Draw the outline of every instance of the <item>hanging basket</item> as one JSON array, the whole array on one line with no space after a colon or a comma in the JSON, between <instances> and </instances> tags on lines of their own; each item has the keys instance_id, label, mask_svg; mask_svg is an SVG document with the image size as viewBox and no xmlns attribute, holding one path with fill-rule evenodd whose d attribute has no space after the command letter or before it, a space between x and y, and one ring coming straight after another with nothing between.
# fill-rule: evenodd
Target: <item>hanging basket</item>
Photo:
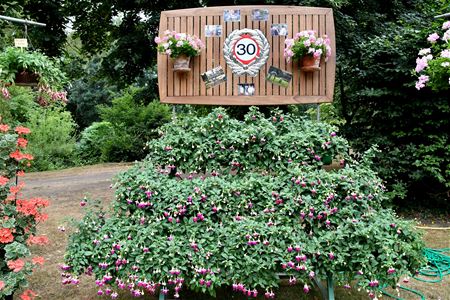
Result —
<instances>
[{"instance_id":1,"label":"hanging basket","mask_svg":"<svg viewBox=\"0 0 450 300\"><path fill-rule=\"evenodd\" d=\"M37 86L39 77L36 73L31 72L24 70L26 71L24 71L17 73L14 81L16 85L21 86Z\"/></svg>"},{"instance_id":2,"label":"hanging basket","mask_svg":"<svg viewBox=\"0 0 450 300\"><path fill-rule=\"evenodd\" d=\"M321 59L320 57L316 59L312 56L308 55L307 56L303 56L300 61L301 67L301 71L306 72L313 72L320 71L320 63Z\"/></svg>"},{"instance_id":3,"label":"hanging basket","mask_svg":"<svg viewBox=\"0 0 450 300\"><path fill-rule=\"evenodd\" d=\"M173 71L183 73L190 72L191 70L189 64L190 66L190 56L182 55L174 59Z\"/></svg>"}]
</instances>

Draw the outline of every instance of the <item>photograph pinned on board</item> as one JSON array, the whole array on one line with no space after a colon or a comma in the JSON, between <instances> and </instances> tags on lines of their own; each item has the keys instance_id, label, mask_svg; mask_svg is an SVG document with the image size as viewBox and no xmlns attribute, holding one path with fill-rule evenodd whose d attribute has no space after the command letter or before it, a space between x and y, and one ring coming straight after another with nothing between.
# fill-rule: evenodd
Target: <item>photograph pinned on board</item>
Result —
<instances>
[{"instance_id":1,"label":"photograph pinned on board","mask_svg":"<svg viewBox=\"0 0 450 300\"><path fill-rule=\"evenodd\" d=\"M252 20L255 21L268 21L269 14L269 10L267 9L253 9L252 12Z\"/></svg>"},{"instance_id":2,"label":"photograph pinned on board","mask_svg":"<svg viewBox=\"0 0 450 300\"><path fill-rule=\"evenodd\" d=\"M254 84L238 84L238 95L251 96L253 96L255 92L255 89Z\"/></svg>"},{"instance_id":3,"label":"photograph pinned on board","mask_svg":"<svg viewBox=\"0 0 450 300\"><path fill-rule=\"evenodd\" d=\"M206 72L201 74L201 79L205 82L206 86L206 88L210 88L218 85L226 81L228 79L227 78L223 69L221 66L219 66L215 68L207 71Z\"/></svg>"},{"instance_id":4,"label":"photograph pinned on board","mask_svg":"<svg viewBox=\"0 0 450 300\"><path fill-rule=\"evenodd\" d=\"M270 66L266 79L268 81L273 83L274 84L279 85L285 88L287 88L292 78L292 74L288 72L272 66Z\"/></svg>"},{"instance_id":5,"label":"photograph pinned on board","mask_svg":"<svg viewBox=\"0 0 450 300\"><path fill-rule=\"evenodd\" d=\"M240 10L238 9L230 9L228 10L224 10L224 15L223 13L224 21L227 22L240 22L241 17L240 14Z\"/></svg>"},{"instance_id":6,"label":"photograph pinned on board","mask_svg":"<svg viewBox=\"0 0 450 300\"><path fill-rule=\"evenodd\" d=\"M271 35L274 36L287 36L288 34L288 25L286 24L272 24L271 27Z\"/></svg>"},{"instance_id":7,"label":"photograph pinned on board","mask_svg":"<svg viewBox=\"0 0 450 300\"><path fill-rule=\"evenodd\" d=\"M205 25L205 36L208 37L220 37L222 34L222 26L220 25Z\"/></svg>"}]
</instances>

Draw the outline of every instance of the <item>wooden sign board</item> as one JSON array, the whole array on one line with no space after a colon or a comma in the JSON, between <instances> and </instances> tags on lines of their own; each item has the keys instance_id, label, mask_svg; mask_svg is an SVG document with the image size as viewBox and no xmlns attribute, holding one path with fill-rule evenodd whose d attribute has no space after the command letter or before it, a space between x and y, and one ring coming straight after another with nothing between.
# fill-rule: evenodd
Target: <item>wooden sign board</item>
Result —
<instances>
[{"instance_id":1,"label":"wooden sign board","mask_svg":"<svg viewBox=\"0 0 450 300\"><path fill-rule=\"evenodd\" d=\"M206 47L199 56L191 58L191 71L187 73L173 73L173 60L166 55L158 53L158 79L160 99L163 103L186 104L225 105L273 105L319 103L332 102L333 98L335 78L335 60L336 56L334 22L332 9L328 8L288 6L232 6L224 7L197 8L161 12L159 32L161 37L165 30L173 30L179 33L185 33L198 36L204 43ZM226 62L223 53L225 40L234 31L240 29L256 29L262 32L270 44L269 58L260 69L257 76L253 77L246 74L239 76L234 74ZM319 36L326 34L331 40L332 54L326 63L322 63L321 70L313 73L303 73L297 61L287 62L284 56L285 39L294 37L296 33L304 30L315 30ZM286 88L266 80L270 67L280 69L293 75ZM215 68L226 75L226 80L215 86L208 89L201 75ZM223 13L230 10L239 10L239 18L231 18ZM255 16L254 10L259 10L268 14L259 18ZM285 36L273 31L277 29L277 23L279 29L288 30ZM251 93L242 93L243 87L251 87ZM215 29L214 33L205 34L205 29ZM254 50L252 45L248 50Z\"/></svg>"}]
</instances>

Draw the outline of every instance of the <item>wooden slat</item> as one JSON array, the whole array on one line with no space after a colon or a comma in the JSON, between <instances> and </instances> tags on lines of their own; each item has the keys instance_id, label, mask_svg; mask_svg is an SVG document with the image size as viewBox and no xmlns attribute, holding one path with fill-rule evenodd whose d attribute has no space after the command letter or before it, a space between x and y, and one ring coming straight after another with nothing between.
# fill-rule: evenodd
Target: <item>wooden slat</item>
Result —
<instances>
[{"instance_id":1,"label":"wooden slat","mask_svg":"<svg viewBox=\"0 0 450 300\"><path fill-rule=\"evenodd\" d=\"M200 37L206 47L206 43L207 39L205 36L205 28L207 16L200 16L200 29L201 33ZM203 74L206 70L206 60L204 59L206 51L206 49L204 49L200 57L200 74ZM201 78L200 81L200 95L205 97L206 93L206 88L205 84Z\"/></svg>"},{"instance_id":2,"label":"wooden slat","mask_svg":"<svg viewBox=\"0 0 450 300\"><path fill-rule=\"evenodd\" d=\"M193 77L193 95L198 96L200 92L201 79L200 76L200 62L201 58L200 57L196 57L193 62L193 71L192 69ZM197 20L194 21L194 17L192 17L193 23L193 33L198 37L200 37L200 31L204 32L203 31L203 30L204 29L200 30L200 22Z\"/></svg>"},{"instance_id":3,"label":"wooden slat","mask_svg":"<svg viewBox=\"0 0 450 300\"><path fill-rule=\"evenodd\" d=\"M301 96L305 96L306 94L306 77L305 73L300 70L299 72L300 76L300 94ZM301 15L299 16L300 20L300 31L302 31L306 30L307 25L306 24L306 15ZM295 62L298 68L300 69L299 66L299 62Z\"/></svg>"},{"instance_id":4,"label":"wooden slat","mask_svg":"<svg viewBox=\"0 0 450 300\"><path fill-rule=\"evenodd\" d=\"M168 97L164 99L160 99L162 103L172 103L177 104L190 103L206 105L273 105L296 104L311 104L324 103L329 102L327 96L269 96L215 96L213 102L211 97L203 97L189 96L187 97Z\"/></svg>"},{"instance_id":5,"label":"wooden slat","mask_svg":"<svg viewBox=\"0 0 450 300\"><path fill-rule=\"evenodd\" d=\"M192 58L191 67L192 71L185 74L173 73L173 61L163 54L158 54L158 82L161 102L170 103L175 103L237 105L265 105L332 102L333 98L335 77L335 63L336 57L334 23L332 10L328 8L320 8L289 6L242 6L199 8L161 12L160 21L160 36L167 29L197 35L205 43L206 47L199 57ZM226 38L234 29L243 29L245 28L260 29L265 35L269 42L271 49L269 58L256 77L234 75L226 64L223 55L223 45ZM315 30L319 35L328 34L332 42L332 57L325 63L321 64L322 71L308 74L301 72L297 61L287 63L284 57L285 38L292 38L294 34L303 30ZM221 65L227 75L227 82L207 90L200 74ZM284 88L266 81L266 76L270 65L294 74L289 87ZM241 22L224 22L223 13L225 9L241 9ZM238 96L238 83L253 83L255 87L255 96ZM288 24L288 36L272 36L270 30L271 24ZM205 37L204 25L222 25L222 35L218 37ZM252 21L252 9L269 9L269 21Z\"/></svg>"},{"instance_id":6,"label":"wooden slat","mask_svg":"<svg viewBox=\"0 0 450 300\"><path fill-rule=\"evenodd\" d=\"M319 90L318 95L322 95L326 94L325 84L326 78L326 63L323 63L321 67L319 82ZM322 37L325 33L326 32L325 27L326 26L325 19L326 16L324 15L319 15L319 36L321 36Z\"/></svg>"},{"instance_id":7,"label":"wooden slat","mask_svg":"<svg viewBox=\"0 0 450 300\"><path fill-rule=\"evenodd\" d=\"M299 78L300 74L298 63L292 63L288 64L292 66L292 72L293 76L292 80L293 84L293 89L292 94L295 96L300 95L300 91L299 86L300 86L300 82ZM300 29L299 22L300 24L299 15L294 15L293 18L293 31L291 35L291 38L293 38L297 32L300 32Z\"/></svg>"},{"instance_id":8,"label":"wooden slat","mask_svg":"<svg viewBox=\"0 0 450 300\"><path fill-rule=\"evenodd\" d=\"M322 71L318 72L316 72L312 73L313 77L312 84L313 88L312 92L314 96L320 95L319 94L319 86L320 74ZM316 33L316 37L320 37L317 35L319 31L319 16L317 15L313 15L313 25L312 27L313 29Z\"/></svg>"},{"instance_id":9,"label":"wooden slat","mask_svg":"<svg viewBox=\"0 0 450 300\"><path fill-rule=\"evenodd\" d=\"M284 53L285 43L286 36L279 36L279 68L282 70L286 70L286 62L284 57ZM282 24L286 24L286 15L280 15L279 18L279 23ZM279 91L280 95L286 95L286 88L279 86ZM288 36L292 34L292 32L288 32Z\"/></svg>"}]
</instances>

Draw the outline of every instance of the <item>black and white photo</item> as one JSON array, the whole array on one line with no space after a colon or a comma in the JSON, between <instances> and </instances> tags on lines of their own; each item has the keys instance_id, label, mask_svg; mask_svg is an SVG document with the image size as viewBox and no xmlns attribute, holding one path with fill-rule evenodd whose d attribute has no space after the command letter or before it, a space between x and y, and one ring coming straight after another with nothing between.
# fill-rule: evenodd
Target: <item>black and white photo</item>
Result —
<instances>
[{"instance_id":1,"label":"black and white photo","mask_svg":"<svg viewBox=\"0 0 450 300\"><path fill-rule=\"evenodd\" d=\"M202 74L201 75L202 80L205 82L207 88L210 88L218 85L226 81L228 79L227 78L222 67L220 66L219 66L215 68L210 70L209 70Z\"/></svg>"},{"instance_id":2,"label":"black and white photo","mask_svg":"<svg viewBox=\"0 0 450 300\"><path fill-rule=\"evenodd\" d=\"M267 9L253 9L252 12L252 20L255 21L268 21L269 14L269 10Z\"/></svg>"},{"instance_id":3,"label":"black and white photo","mask_svg":"<svg viewBox=\"0 0 450 300\"><path fill-rule=\"evenodd\" d=\"M220 25L205 25L205 36L208 37L220 37L222 34L222 26Z\"/></svg>"},{"instance_id":4,"label":"black and white photo","mask_svg":"<svg viewBox=\"0 0 450 300\"><path fill-rule=\"evenodd\" d=\"M288 25L286 24L272 24L271 27L271 35L274 36L287 36L288 34Z\"/></svg>"},{"instance_id":5,"label":"black and white photo","mask_svg":"<svg viewBox=\"0 0 450 300\"><path fill-rule=\"evenodd\" d=\"M255 91L255 89L254 84L238 84L238 95L251 96L253 96Z\"/></svg>"},{"instance_id":6,"label":"black and white photo","mask_svg":"<svg viewBox=\"0 0 450 300\"><path fill-rule=\"evenodd\" d=\"M226 22L240 22L241 17L240 14L240 10L238 9L230 9L228 10L224 10L224 15L223 15L225 23Z\"/></svg>"}]
</instances>

